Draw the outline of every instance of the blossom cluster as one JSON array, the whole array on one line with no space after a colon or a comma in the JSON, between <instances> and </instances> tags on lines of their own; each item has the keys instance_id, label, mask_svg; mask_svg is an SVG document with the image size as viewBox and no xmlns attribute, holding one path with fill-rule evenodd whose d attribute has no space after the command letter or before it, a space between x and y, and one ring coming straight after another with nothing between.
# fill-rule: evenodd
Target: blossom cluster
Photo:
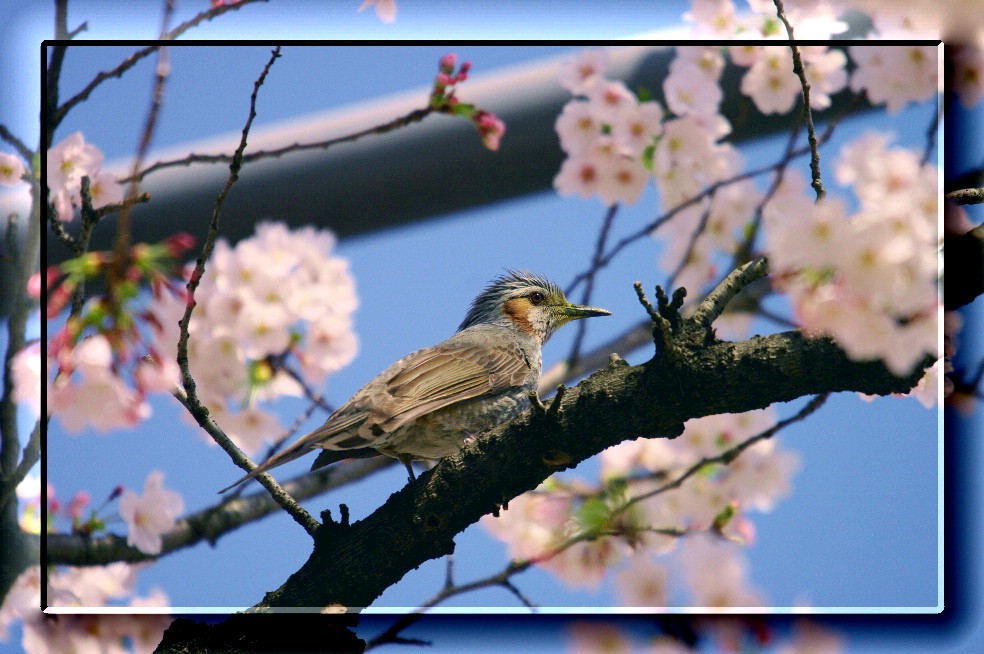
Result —
<instances>
[{"instance_id":1,"label":"blossom cluster","mask_svg":"<svg viewBox=\"0 0 984 654\"><path fill-rule=\"evenodd\" d=\"M469 118L474 124L485 147L493 151L497 151L506 128L504 122L494 114L472 104L460 102L455 93L457 84L467 80L472 63L465 61L455 70L458 60L456 53L448 53L439 59L439 71L435 79L429 101L430 106L434 109Z\"/></svg>"},{"instance_id":2,"label":"blossom cluster","mask_svg":"<svg viewBox=\"0 0 984 654\"><path fill-rule=\"evenodd\" d=\"M806 331L829 333L854 360L881 359L894 374L905 375L926 355L937 356L937 285L939 237L937 233L937 168L930 164L921 164L918 154L901 148L889 148L887 135L869 134L845 146L834 168L838 182L851 186L861 205L851 216L843 201L830 197L815 205L801 195L805 183L797 173L788 172L774 197L765 205L766 247L776 282L792 300L797 319Z\"/></svg>"},{"instance_id":3,"label":"blossom cluster","mask_svg":"<svg viewBox=\"0 0 984 654\"><path fill-rule=\"evenodd\" d=\"M642 102L621 82L605 80L603 75L607 67L607 54L603 51L585 51L574 60L564 64L558 74L559 82L576 96L564 108L555 125L562 148L568 156L554 180L554 186L562 195L574 194L587 198L597 194L607 206L622 202L632 203L638 200L650 176L644 161L646 150L652 146L654 137L662 133L663 108L656 102Z\"/></svg>"},{"instance_id":4,"label":"blossom cluster","mask_svg":"<svg viewBox=\"0 0 984 654\"><path fill-rule=\"evenodd\" d=\"M331 232L307 227L291 231L282 223L268 222L257 225L256 235L233 246L219 239L194 297L197 303L189 328L189 369L197 384L199 397L219 425L247 454L257 452L264 439L272 439L280 432L275 417L257 407L257 400L270 400L282 395L300 395L303 389L282 367L271 366L269 360L291 352L296 357L303 381L319 386L327 375L348 364L356 355L357 341L352 328L352 315L358 304L354 283L345 260L331 256L335 241ZM148 310L158 328L153 333L153 345L166 361L175 361L179 331L178 322L185 310L185 298L161 293Z\"/></svg>"},{"instance_id":5,"label":"blossom cluster","mask_svg":"<svg viewBox=\"0 0 984 654\"><path fill-rule=\"evenodd\" d=\"M622 603L627 606L667 606L667 589L671 577L690 590L692 606L759 606L758 594L748 589L747 568L737 544L754 540L754 528L747 515L749 510L768 511L789 491L789 479L798 467L798 457L780 448L774 440L762 440L748 447L728 465L709 466L677 487L647 497L624 510L629 499L646 494L682 474L697 461L717 456L774 424L771 409L739 414L725 414L687 421L683 435L673 440L640 438L610 448L601 454L601 483L595 488L583 482L564 483L550 479L533 492L514 499L499 517L484 516L481 523L495 536L507 542L512 559L533 561L570 585L598 586L610 567L625 562L615 577ZM679 565L663 566L659 557L679 548ZM578 536L597 528L596 537L577 541Z\"/></svg>"},{"instance_id":6,"label":"blossom cluster","mask_svg":"<svg viewBox=\"0 0 984 654\"><path fill-rule=\"evenodd\" d=\"M23 627L22 649L29 654L40 654L50 652L104 652L113 654L148 653L156 648L172 618L166 615L89 614L46 616L41 612L41 570L35 566L24 571L17 579L7 595L0 610L0 641L9 640L8 624L20 619ZM134 565L118 562L104 566L92 566L54 570L48 573L47 597L49 605L71 607L100 607L124 601L131 607L167 607L171 602L161 589L155 588L146 596L134 596L136 572L147 564Z\"/></svg>"},{"instance_id":7,"label":"blossom cluster","mask_svg":"<svg viewBox=\"0 0 984 654\"><path fill-rule=\"evenodd\" d=\"M984 32L980 29L983 5L979 3L941 3L934 0L899 2L880 0L787 0L784 4L786 16L794 28L796 40L827 39L848 29L848 24L842 19L849 10L860 11L870 18L873 29L868 36L870 40L890 39L905 41L942 38L954 46L954 88L966 108L976 106L984 96ZM875 43L849 46L848 51L855 67L849 83L853 91L865 91L871 104L885 105L889 112L895 113L908 103L930 99L939 89L939 47L932 45L905 44L884 48ZM777 18L775 3L771 0L748 0L749 12L740 15L733 0L691 0L691 9L683 17L694 24L694 35L700 38L787 39L786 29ZM787 62L775 61L768 72L764 66L742 84L742 93L754 98L760 111L771 105L761 102L771 95L775 106L782 106L779 99L793 97L798 86ZM809 51L817 46L801 46L807 78L815 92L828 95L831 82L838 84L845 75L843 55L830 55L818 61ZM764 46L749 45L731 48L735 62L746 66L734 51L741 49L756 50ZM813 101L813 109L823 109Z\"/></svg>"},{"instance_id":8,"label":"blossom cluster","mask_svg":"<svg viewBox=\"0 0 984 654\"><path fill-rule=\"evenodd\" d=\"M98 148L85 142L81 132L75 132L48 150L47 155L47 183L49 191L49 202L54 205L59 220L70 221L74 218L74 207L81 205L81 187L82 177L86 176L90 177L90 191L93 207L98 208L111 204L120 203L123 199L123 188L110 173L100 171L104 156Z\"/></svg>"}]
</instances>

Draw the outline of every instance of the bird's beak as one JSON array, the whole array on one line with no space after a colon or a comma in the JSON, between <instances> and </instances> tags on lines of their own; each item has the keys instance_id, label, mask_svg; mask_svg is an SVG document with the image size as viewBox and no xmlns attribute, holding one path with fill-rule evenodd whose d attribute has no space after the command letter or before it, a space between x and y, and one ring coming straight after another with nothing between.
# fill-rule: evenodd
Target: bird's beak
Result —
<instances>
[{"instance_id":1,"label":"bird's beak","mask_svg":"<svg viewBox=\"0 0 984 654\"><path fill-rule=\"evenodd\" d=\"M561 315L568 320L572 320L577 319L596 316L606 316L612 314L608 311L603 309L592 307L572 304L565 307L560 308Z\"/></svg>"}]
</instances>

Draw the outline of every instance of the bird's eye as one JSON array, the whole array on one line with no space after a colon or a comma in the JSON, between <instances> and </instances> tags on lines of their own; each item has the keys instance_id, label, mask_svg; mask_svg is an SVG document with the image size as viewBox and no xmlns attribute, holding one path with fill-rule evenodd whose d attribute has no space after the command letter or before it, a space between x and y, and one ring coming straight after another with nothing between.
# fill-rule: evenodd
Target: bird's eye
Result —
<instances>
[{"instance_id":1,"label":"bird's eye","mask_svg":"<svg viewBox=\"0 0 984 654\"><path fill-rule=\"evenodd\" d=\"M541 304L545 298L544 294L538 291L534 291L529 295L529 299L532 304L537 305Z\"/></svg>"}]
</instances>

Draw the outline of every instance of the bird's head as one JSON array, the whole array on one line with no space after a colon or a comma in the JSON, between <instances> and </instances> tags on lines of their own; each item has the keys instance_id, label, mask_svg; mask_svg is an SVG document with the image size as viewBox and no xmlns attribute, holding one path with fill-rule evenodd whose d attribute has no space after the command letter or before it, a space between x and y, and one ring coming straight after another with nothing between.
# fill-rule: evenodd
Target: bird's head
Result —
<instances>
[{"instance_id":1,"label":"bird's head","mask_svg":"<svg viewBox=\"0 0 984 654\"><path fill-rule=\"evenodd\" d=\"M498 324L510 326L535 337L542 343L547 341L555 330L572 320L593 316L612 315L607 310L571 304L557 285L541 276L526 272L507 271L507 273L495 279L475 298L467 315L459 327L459 331L480 324Z\"/></svg>"}]
</instances>

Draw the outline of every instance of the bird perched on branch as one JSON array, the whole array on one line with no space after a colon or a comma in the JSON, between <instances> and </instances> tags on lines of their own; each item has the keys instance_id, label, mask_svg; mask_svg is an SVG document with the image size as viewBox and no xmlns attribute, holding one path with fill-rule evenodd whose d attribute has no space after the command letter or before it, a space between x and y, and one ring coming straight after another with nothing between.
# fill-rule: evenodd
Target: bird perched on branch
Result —
<instances>
[{"instance_id":1,"label":"bird perched on branch","mask_svg":"<svg viewBox=\"0 0 984 654\"><path fill-rule=\"evenodd\" d=\"M471 435L492 428L529 408L529 392L536 390L541 372L541 347L556 330L571 320L593 316L611 315L607 310L571 304L557 285L543 277L525 272L510 271L492 281L476 298L456 333L445 341L404 356L366 384L330 416L323 425L264 462L221 493L272 468L295 459L315 449L326 450L315 460L312 470L340 459L384 454L401 460L413 480L412 460L435 460L457 452Z\"/></svg>"}]
</instances>

